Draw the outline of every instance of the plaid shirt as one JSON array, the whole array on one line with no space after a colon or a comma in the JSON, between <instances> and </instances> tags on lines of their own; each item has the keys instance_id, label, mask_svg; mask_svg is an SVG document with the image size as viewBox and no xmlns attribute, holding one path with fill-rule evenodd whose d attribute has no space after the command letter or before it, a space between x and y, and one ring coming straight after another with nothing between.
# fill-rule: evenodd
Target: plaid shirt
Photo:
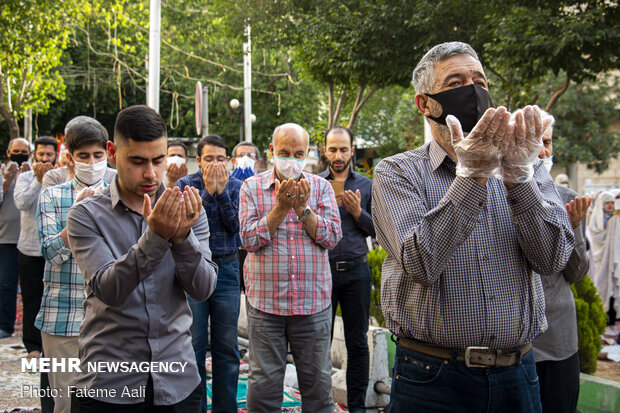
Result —
<instances>
[{"instance_id":1,"label":"plaid shirt","mask_svg":"<svg viewBox=\"0 0 620 413\"><path fill-rule=\"evenodd\" d=\"M83 307L85 293L83 277L71 252L62 239L60 234L67 223L67 216L69 209L73 206L76 195L84 188L74 179L63 184L46 188L41 192L37 209L36 218L39 240L41 244L41 253L45 259L44 280L44 290L40 309L34 325L41 330L51 335L78 336L81 322L84 316Z\"/></svg>"},{"instance_id":2,"label":"plaid shirt","mask_svg":"<svg viewBox=\"0 0 620 413\"><path fill-rule=\"evenodd\" d=\"M246 179L242 187L240 207L241 237L248 254L244 264L246 295L251 305L261 311L282 316L315 314L327 308L331 302L331 272L328 259L328 249L335 247L342 237L339 212L332 187L326 180L315 175L304 173L302 177L307 179L311 186L311 193L307 203L317 216L317 227L315 241L310 237L297 219L295 212L292 208L271 238L266 217L276 204L274 169Z\"/></svg>"},{"instance_id":3,"label":"plaid shirt","mask_svg":"<svg viewBox=\"0 0 620 413\"><path fill-rule=\"evenodd\" d=\"M547 170L537 163L533 180L508 190L500 180L491 177L484 187L473 179L455 176L455 164L436 142L432 142L417 149L386 158L375 169L373 184L373 215L378 241L388 251L382 270L381 305L388 327L394 334L446 347L488 346L495 349L510 349L527 343L547 328L544 297L539 274L550 275L563 269L573 249L574 235L566 212Z\"/></svg>"}]
</instances>

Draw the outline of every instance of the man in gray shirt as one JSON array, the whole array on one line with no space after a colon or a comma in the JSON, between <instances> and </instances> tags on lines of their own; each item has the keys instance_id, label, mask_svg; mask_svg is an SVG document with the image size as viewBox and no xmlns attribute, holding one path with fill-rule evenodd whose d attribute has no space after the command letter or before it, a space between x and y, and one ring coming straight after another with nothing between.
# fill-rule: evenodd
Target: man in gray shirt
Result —
<instances>
[{"instance_id":1,"label":"man in gray shirt","mask_svg":"<svg viewBox=\"0 0 620 413\"><path fill-rule=\"evenodd\" d=\"M150 108L140 105L127 108L118 113L114 134L114 143L108 143L109 161L117 166L117 177L109 187L77 204L70 211L68 217L69 245L85 279L86 299L84 305L85 316L81 326L79 342L81 372L77 374L76 387L70 389L73 411L104 412L126 411L199 412L202 390L191 343L190 328L192 319L185 293L198 300L206 300L216 286L216 267L210 258L208 224L197 189L186 187L183 194L179 188L165 189L161 183L166 164L166 127L160 115ZM96 369L88 367L96 362Z\"/></svg>"},{"instance_id":2,"label":"man in gray shirt","mask_svg":"<svg viewBox=\"0 0 620 413\"><path fill-rule=\"evenodd\" d=\"M20 214L15 205L13 197L16 181L19 174L32 169L27 161L30 157L30 147L27 141L22 138L18 138L10 140L6 151L9 161L1 166L2 184L0 203L0 338L10 337L13 333L16 314L16 306L18 275L17 259L18 255L17 244L20 232Z\"/></svg>"},{"instance_id":3,"label":"man in gray shirt","mask_svg":"<svg viewBox=\"0 0 620 413\"><path fill-rule=\"evenodd\" d=\"M592 198L579 197L575 191L554 182L555 188L566 207L575 235L575 245L565 268L556 274L541 277L546 306L545 313L549 328L533 341L536 368L539 378L543 413L556 412L575 413L579 395L580 368L578 350L578 336L575 300L569 284L579 282L586 274L589 267L589 260L586 254L585 229L585 220L582 224ZM543 148L538 156L549 172L552 166L552 140L553 128L549 129L543 136Z\"/></svg>"}]
</instances>

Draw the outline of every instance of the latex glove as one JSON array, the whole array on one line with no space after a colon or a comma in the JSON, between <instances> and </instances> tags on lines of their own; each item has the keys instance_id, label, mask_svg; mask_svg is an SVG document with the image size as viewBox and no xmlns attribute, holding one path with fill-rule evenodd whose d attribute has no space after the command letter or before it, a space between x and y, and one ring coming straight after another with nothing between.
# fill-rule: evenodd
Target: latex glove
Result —
<instances>
[{"instance_id":1,"label":"latex glove","mask_svg":"<svg viewBox=\"0 0 620 413\"><path fill-rule=\"evenodd\" d=\"M512 135L503 140L500 145L501 157L501 166L498 178L509 183L521 183L529 181L532 177L534 172L533 167L543 146L542 138L546 129L552 125L553 121L553 117L548 115L543 122L541 109L537 106L526 106L523 110L519 110L513 113L510 121L513 131Z\"/></svg>"},{"instance_id":2,"label":"latex glove","mask_svg":"<svg viewBox=\"0 0 620 413\"><path fill-rule=\"evenodd\" d=\"M456 176L479 178L488 178L495 175L500 163L500 157L499 144L506 134L511 114L501 105L498 109L491 108L487 110L467 137L463 137L462 128L457 118L449 114L445 119L451 134L452 144L458 159L456 170Z\"/></svg>"}]
</instances>

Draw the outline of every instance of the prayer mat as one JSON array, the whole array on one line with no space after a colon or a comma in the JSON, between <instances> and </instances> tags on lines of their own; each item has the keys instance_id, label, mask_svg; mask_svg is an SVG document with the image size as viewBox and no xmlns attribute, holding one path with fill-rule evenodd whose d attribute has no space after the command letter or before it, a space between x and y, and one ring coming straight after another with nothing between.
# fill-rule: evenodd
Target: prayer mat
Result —
<instances>
[{"instance_id":1,"label":"prayer mat","mask_svg":"<svg viewBox=\"0 0 620 413\"><path fill-rule=\"evenodd\" d=\"M240 377L238 381L237 394L237 404L238 408L245 408L247 401L247 389L248 379L246 378ZM301 401L298 400L285 391L283 393L283 400L282 407L285 408L301 406ZM211 376L206 375L207 379L207 397L208 409L212 409L212 387Z\"/></svg>"}]
</instances>

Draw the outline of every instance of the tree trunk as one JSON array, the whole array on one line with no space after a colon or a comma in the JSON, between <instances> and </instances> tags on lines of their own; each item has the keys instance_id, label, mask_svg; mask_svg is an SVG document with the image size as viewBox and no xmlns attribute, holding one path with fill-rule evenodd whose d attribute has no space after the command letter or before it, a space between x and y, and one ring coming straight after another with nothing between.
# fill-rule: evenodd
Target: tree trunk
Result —
<instances>
[{"instance_id":1,"label":"tree trunk","mask_svg":"<svg viewBox=\"0 0 620 413\"><path fill-rule=\"evenodd\" d=\"M549 112L551 108L555 105L561 96L568 89L570 82L570 78L568 74L567 75L563 86L554 93L547 104L544 109L545 111Z\"/></svg>"},{"instance_id":2,"label":"tree trunk","mask_svg":"<svg viewBox=\"0 0 620 413\"><path fill-rule=\"evenodd\" d=\"M19 138L19 125L16 119L11 112L4 107L5 106L0 105L0 114L8 125L10 133L10 139Z\"/></svg>"},{"instance_id":3,"label":"tree trunk","mask_svg":"<svg viewBox=\"0 0 620 413\"><path fill-rule=\"evenodd\" d=\"M332 127L333 123L334 107L334 85L332 80L328 84L328 126L327 124L328 129Z\"/></svg>"},{"instance_id":4,"label":"tree trunk","mask_svg":"<svg viewBox=\"0 0 620 413\"><path fill-rule=\"evenodd\" d=\"M381 88L378 86L374 86L364 97L363 94L367 85L362 85L358 93L347 127L352 130L357 119L359 112L363 106L376 91Z\"/></svg>"}]
</instances>

